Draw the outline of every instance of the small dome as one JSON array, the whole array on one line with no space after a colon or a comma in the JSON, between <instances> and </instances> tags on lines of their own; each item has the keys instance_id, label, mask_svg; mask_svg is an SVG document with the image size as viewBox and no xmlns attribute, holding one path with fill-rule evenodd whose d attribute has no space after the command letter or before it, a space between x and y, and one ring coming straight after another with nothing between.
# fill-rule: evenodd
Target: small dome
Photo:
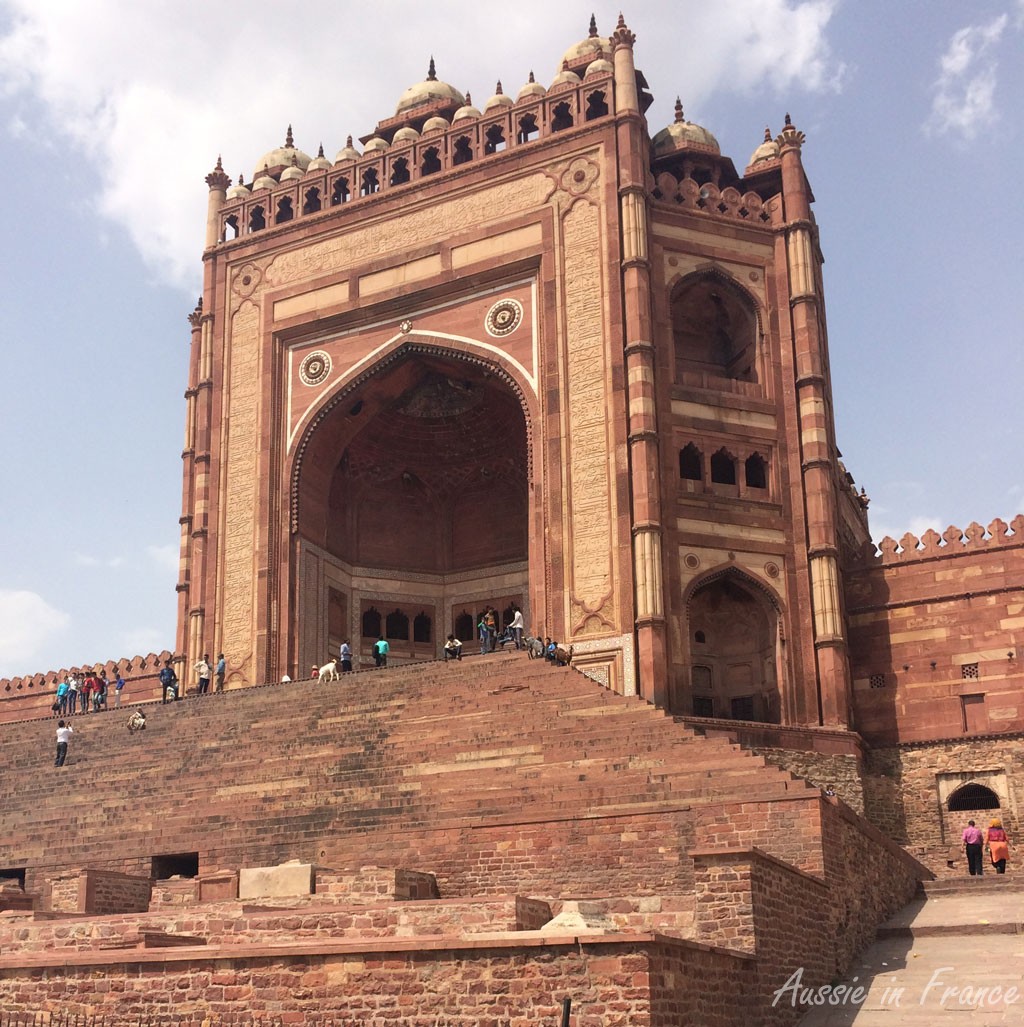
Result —
<instances>
[{"instance_id":1,"label":"small dome","mask_svg":"<svg viewBox=\"0 0 1024 1027\"><path fill-rule=\"evenodd\" d=\"M427 77L424 81L412 86L403 93L396 107L396 115L401 114L418 106L436 100L445 100L462 106L466 102L461 94L448 84L437 80L434 60L431 56Z\"/></svg>"},{"instance_id":2,"label":"small dome","mask_svg":"<svg viewBox=\"0 0 1024 1027\"><path fill-rule=\"evenodd\" d=\"M251 188L253 192L263 189L272 189L278 185L277 180L266 174L261 174L253 181Z\"/></svg>"},{"instance_id":3,"label":"small dome","mask_svg":"<svg viewBox=\"0 0 1024 1027\"><path fill-rule=\"evenodd\" d=\"M309 164L307 168L307 173L322 170L328 170L331 166L331 162L327 160L324 154L323 145L320 144L317 155Z\"/></svg>"},{"instance_id":4,"label":"small dome","mask_svg":"<svg viewBox=\"0 0 1024 1027\"><path fill-rule=\"evenodd\" d=\"M471 96L468 91L465 98L465 105L459 108L453 116L452 121L453 124L459 121L469 119L479 119L482 115L480 111L472 105Z\"/></svg>"},{"instance_id":5,"label":"small dome","mask_svg":"<svg viewBox=\"0 0 1024 1027\"><path fill-rule=\"evenodd\" d=\"M614 72L614 67L610 61L601 56L589 64L586 70L584 78L588 78L592 76L610 74Z\"/></svg>"},{"instance_id":6,"label":"small dome","mask_svg":"<svg viewBox=\"0 0 1024 1027\"><path fill-rule=\"evenodd\" d=\"M501 107L508 107L513 105L512 98L504 94L500 80L496 83L496 93L486 102L484 110L487 111Z\"/></svg>"},{"instance_id":7,"label":"small dome","mask_svg":"<svg viewBox=\"0 0 1024 1027\"><path fill-rule=\"evenodd\" d=\"M276 148L263 155L257 163L254 174L258 176L264 169L286 168L293 163L293 157L300 170L305 171L311 160L309 156L294 146L292 129L289 124L284 146Z\"/></svg>"},{"instance_id":8,"label":"small dome","mask_svg":"<svg viewBox=\"0 0 1024 1027\"><path fill-rule=\"evenodd\" d=\"M346 141L346 146L336 154L334 164L357 160L361 155L353 146L353 138L349 134Z\"/></svg>"},{"instance_id":9,"label":"small dome","mask_svg":"<svg viewBox=\"0 0 1024 1027\"><path fill-rule=\"evenodd\" d=\"M226 193L226 200L246 199L250 194L250 189L244 185L243 177L240 173L237 184L229 188Z\"/></svg>"},{"instance_id":10,"label":"small dome","mask_svg":"<svg viewBox=\"0 0 1024 1027\"><path fill-rule=\"evenodd\" d=\"M656 135L653 140L655 154L660 155L691 147L699 147L712 152L716 155L720 155L720 147L714 136L706 129L684 119L681 101L677 98L675 109L675 121Z\"/></svg>"},{"instance_id":11,"label":"small dome","mask_svg":"<svg viewBox=\"0 0 1024 1027\"><path fill-rule=\"evenodd\" d=\"M380 137L373 137L364 144L364 155L374 152L386 150L389 146L388 141Z\"/></svg>"},{"instance_id":12,"label":"small dome","mask_svg":"<svg viewBox=\"0 0 1024 1027\"><path fill-rule=\"evenodd\" d=\"M580 76L568 69L568 61L563 61L563 69L554 79L550 88L553 90L558 87L569 84L576 85L581 82Z\"/></svg>"},{"instance_id":13,"label":"small dome","mask_svg":"<svg viewBox=\"0 0 1024 1027\"><path fill-rule=\"evenodd\" d=\"M396 131L392 139L392 145L399 145L405 143L410 143L415 141L420 138L420 133L410 127L402 127Z\"/></svg>"},{"instance_id":14,"label":"small dome","mask_svg":"<svg viewBox=\"0 0 1024 1027\"><path fill-rule=\"evenodd\" d=\"M778 158L780 154L780 150L779 146L772 138L770 130L767 126L765 130L764 140L752 154L748 163L748 167L761 163L774 160Z\"/></svg>"},{"instance_id":15,"label":"small dome","mask_svg":"<svg viewBox=\"0 0 1024 1027\"><path fill-rule=\"evenodd\" d=\"M597 29L596 19L592 14L588 37L568 49L563 56L562 63L563 68L568 64L574 65L582 59L588 56L595 58L604 53L612 53L612 41L608 38L600 36Z\"/></svg>"},{"instance_id":16,"label":"small dome","mask_svg":"<svg viewBox=\"0 0 1024 1027\"><path fill-rule=\"evenodd\" d=\"M545 88L541 83L536 82L533 71L531 71L527 82L520 90L517 96L517 102L536 96L543 96L546 92Z\"/></svg>"},{"instance_id":17,"label":"small dome","mask_svg":"<svg viewBox=\"0 0 1024 1027\"><path fill-rule=\"evenodd\" d=\"M280 181L283 182L297 180L303 178L304 172L295 164L285 169L280 176Z\"/></svg>"},{"instance_id":18,"label":"small dome","mask_svg":"<svg viewBox=\"0 0 1024 1027\"><path fill-rule=\"evenodd\" d=\"M426 121L423 126L422 133L423 135L434 132L447 130L449 123L445 118L438 116L433 116Z\"/></svg>"}]
</instances>

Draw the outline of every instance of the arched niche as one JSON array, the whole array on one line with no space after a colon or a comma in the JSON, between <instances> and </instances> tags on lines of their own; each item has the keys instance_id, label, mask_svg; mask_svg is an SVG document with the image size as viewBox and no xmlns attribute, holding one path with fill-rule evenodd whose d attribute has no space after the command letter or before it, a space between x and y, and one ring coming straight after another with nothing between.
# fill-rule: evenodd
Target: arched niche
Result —
<instances>
[{"instance_id":1,"label":"arched niche","mask_svg":"<svg viewBox=\"0 0 1024 1027\"><path fill-rule=\"evenodd\" d=\"M414 340L399 346L325 402L309 423L298 446L292 477L292 526L296 564L294 632L302 650L317 635L302 623L319 619L318 592L306 583L314 578L345 594L354 637L369 638L359 626L368 609L422 619L432 630L403 632L392 644L393 660L434 658L461 607L512 597L521 605L527 600L530 455L527 405L516 380L498 364L466 351Z\"/></svg>"},{"instance_id":2,"label":"arched niche","mask_svg":"<svg viewBox=\"0 0 1024 1027\"><path fill-rule=\"evenodd\" d=\"M781 717L778 640L778 610L768 595L743 573L731 571L712 575L696 585L690 594L686 610L686 626L690 659L690 708L678 711L689 715L779 724Z\"/></svg>"},{"instance_id":3,"label":"arched niche","mask_svg":"<svg viewBox=\"0 0 1024 1027\"><path fill-rule=\"evenodd\" d=\"M759 352L760 324L757 309L749 295L724 275L711 271L683 278L672 290L670 302L676 373L678 383L708 388L723 388L725 382L741 382L756 386L760 384Z\"/></svg>"}]
</instances>

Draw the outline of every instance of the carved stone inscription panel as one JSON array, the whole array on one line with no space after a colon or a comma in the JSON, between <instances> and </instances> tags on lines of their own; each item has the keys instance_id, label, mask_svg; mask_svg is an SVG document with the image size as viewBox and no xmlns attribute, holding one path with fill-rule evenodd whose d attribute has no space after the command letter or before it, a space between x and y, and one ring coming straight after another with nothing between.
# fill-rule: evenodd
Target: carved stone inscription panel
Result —
<instances>
[{"instance_id":1,"label":"carved stone inscription panel","mask_svg":"<svg viewBox=\"0 0 1024 1027\"><path fill-rule=\"evenodd\" d=\"M586 202L577 202L563 220L566 347L568 383L568 424L569 488L572 567L571 572L573 608L569 619L574 631L582 633L608 630L617 621L613 601L612 528L614 524L606 387L609 379L604 341L600 216L598 208ZM581 619L582 610L589 614Z\"/></svg>"},{"instance_id":2,"label":"carved stone inscription panel","mask_svg":"<svg viewBox=\"0 0 1024 1027\"><path fill-rule=\"evenodd\" d=\"M227 456L224 493L230 499L222 506L224 522L223 551L223 583L220 590L222 645L225 652L231 651L234 665L244 664L252 655L253 625L255 515L257 507L259 437L258 413L260 317L255 304L245 303L231 321L229 384L225 449Z\"/></svg>"}]
</instances>

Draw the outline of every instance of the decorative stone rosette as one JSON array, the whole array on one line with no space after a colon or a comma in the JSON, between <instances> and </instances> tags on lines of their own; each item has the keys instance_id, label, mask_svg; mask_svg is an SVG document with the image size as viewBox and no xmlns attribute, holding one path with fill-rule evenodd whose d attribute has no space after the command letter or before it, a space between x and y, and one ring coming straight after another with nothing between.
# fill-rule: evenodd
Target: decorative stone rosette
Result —
<instances>
[{"instance_id":1,"label":"decorative stone rosette","mask_svg":"<svg viewBox=\"0 0 1024 1027\"><path fill-rule=\"evenodd\" d=\"M523 319L523 307L516 299L506 298L495 303L487 313L484 323L486 331L493 337L500 338L510 335L519 327Z\"/></svg>"},{"instance_id":2,"label":"decorative stone rosette","mask_svg":"<svg viewBox=\"0 0 1024 1027\"><path fill-rule=\"evenodd\" d=\"M299 369L299 378L305 386L315 386L324 382L329 376L332 365L330 356L325 351L316 351L309 354L303 359Z\"/></svg>"}]
</instances>

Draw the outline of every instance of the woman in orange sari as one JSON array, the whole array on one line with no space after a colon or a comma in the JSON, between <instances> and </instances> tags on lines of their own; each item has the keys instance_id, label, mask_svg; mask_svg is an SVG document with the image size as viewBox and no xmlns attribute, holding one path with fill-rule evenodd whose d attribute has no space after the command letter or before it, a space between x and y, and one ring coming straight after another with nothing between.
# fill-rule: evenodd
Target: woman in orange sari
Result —
<instances>
[{"instance_id":1,"label":"woman in orange sari","mask_svg":"<svg viewBox=\"0 0 1024 1027\"><path fill-rule=\"evenodd\" d=\"M999 874L1005 873L1006 865L1008 858L1008 841L1006 833L999 819L994 819L986 833L986 843L989 849L991 862Z\"/></svg>"}]
</instances>

